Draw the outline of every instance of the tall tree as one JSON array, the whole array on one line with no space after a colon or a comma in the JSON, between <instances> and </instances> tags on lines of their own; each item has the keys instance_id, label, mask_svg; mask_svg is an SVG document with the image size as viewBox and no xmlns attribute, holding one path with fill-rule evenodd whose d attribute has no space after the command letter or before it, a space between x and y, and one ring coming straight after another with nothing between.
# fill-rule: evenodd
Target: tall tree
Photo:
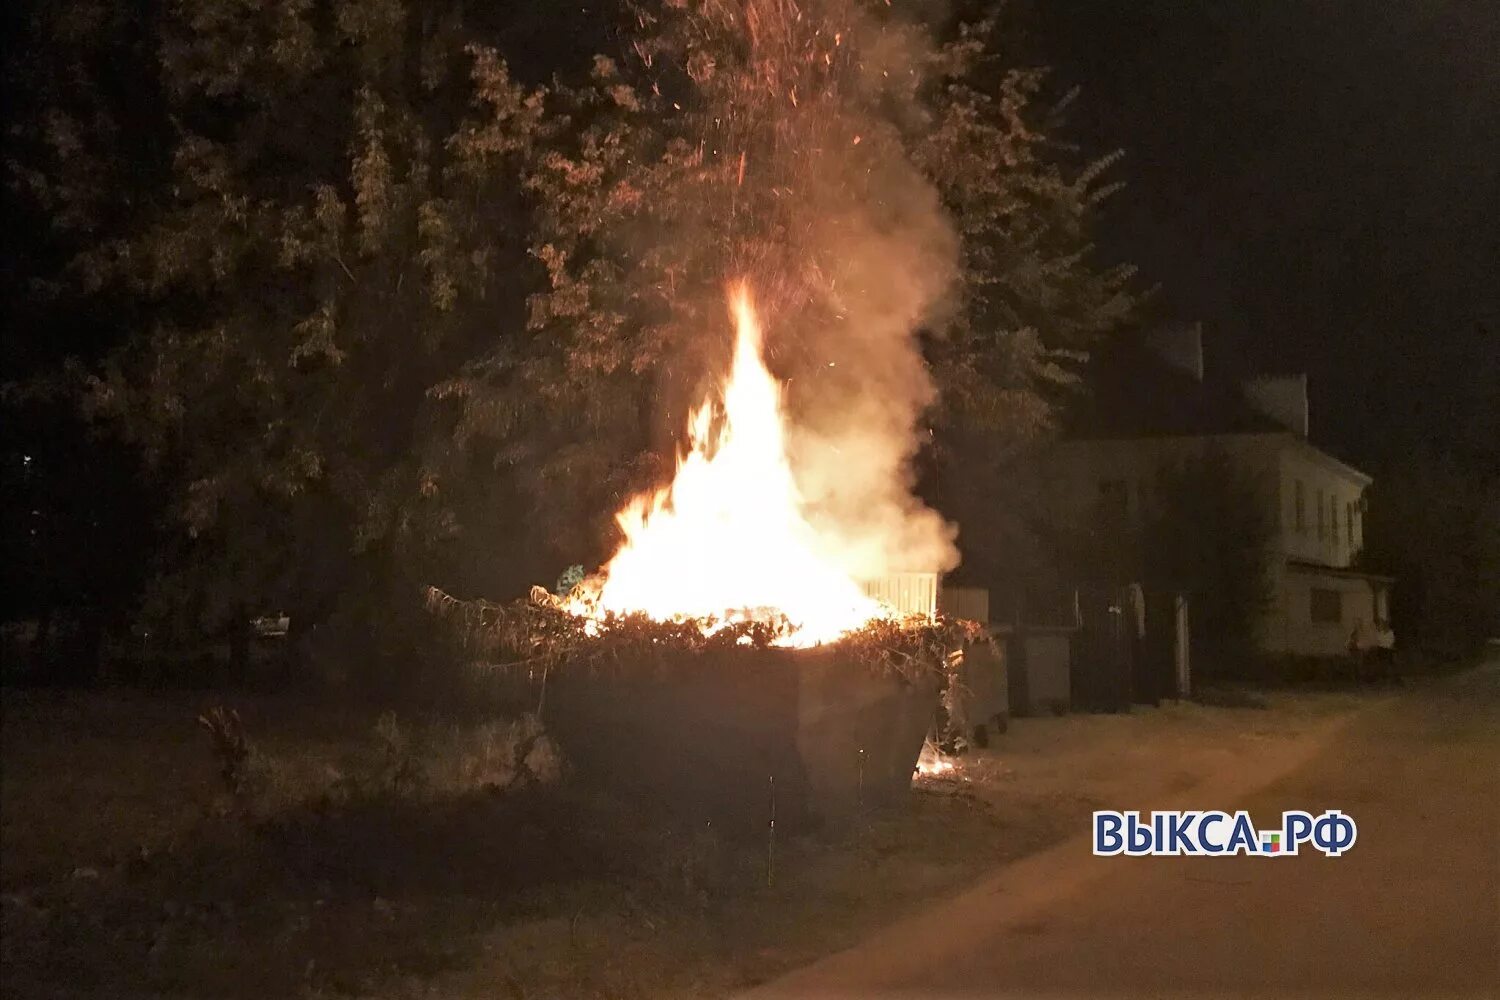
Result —
<instances>
[{"instance_id":1,"label":"tall tree","mask_svg":"<svg viewBox=\"0 0 1500 1000\"><path fill-rule=\"evenodd\" d=\"M1265 619L1274 602L1273 558L1275 537L1274 504L1266 495L1270 487L1257 476L1243 470L1223 451L1214 449L1169 471L1158 485L1158 503L1144 525L1141 549L1145 581L1156 586L1184 591L1189 595L1194 668L1207 675L1235 673L1253 660Z\"/></svg>"},{"instance_id":2,"label":"tall tree","mask_svg":"<svg viewBox=\"0 0 1500 1000\"><path fill-rule=\"evenodd\" d=\"M626 5L621 57L598 59L589 80L557 88L529 184L539 196L534 253L547 267L548 286L533 297L527 340L502 344L444 389L466 400L465 427L503 437L530 406L565 404L568 419L544 421L555 434L533 439L524 454L549 502L572 499L587 513L616 508L630 492L664 478L674 437L728 351L722 296L727 280L749 277L771 330L772 367L787 380L803 448L860 456L854 462L803 455L804 492L836 509L833 524L859 519L848 507L887 507L878 479L907 486L917 442L940 442L928 451L928 493L945 501L979 481L963 465L996 462L1047 428L1056 394L1073 380L1068 363L1132 309L1128 269L1097 266L1088 241L1109 160L1074 165L1056 136L1055 104L1042 100L1046 74L1002 60L1004 30L995 20L921 19L922 6L838 0L707 0ZM865 488L808 480L820 465Z\"/></svg>"},{"instance_id":3,"label":"tall tree","mask_svg":"<svg viewBox=\"0 0 1500 1000\"><path fill-rule=\"evenodd\" d=\"M1362 566L1397 576L1391 607L1394 628L1399 644L1438 653L1465 653L1486 638L1500 634L1500 477L1483 475L1466 456L1438 453L1420 444L1412 444L1399 459L1383 466L1370 489L1364 549L1358 556Z\"/></svg>"},{"instance_id":4,"label":"tall tree","mask_svg":"<svg viewBox=\"0 0 1500 1000\"><path fill-rule=\"evenodd\" d=\"M462 4L380 0L159 0L125 8L71 0L41 9L31 87L38 112L12 172L71 252L52 291L103 303L129 330L123 346L86 375L86 407L141 449L181 524L154 593L193 628L242 620L246 609L283 605L299 626L339 620L390 640L419 580L498 590L536 576L562 552L584 562L606 553L609 515L628 493L662 477L685 411L724 361L722 284L739 274L752 277L773 331L773 367L792 380L791 407L817 431L872 378L900 441L873 464L905 476L926 421L955 443L962 428L989 447L1027 437L1046 424L1050 393L1070 380L1065 362L1129 310L1128 272L1093 265L1087 244L1104 165L1074 164L1055 140L1041 71L1004 64L997 23L961 24L862 0L652 0L606 8L620 48L577 74L562 60L546 88L518 84L503 56L507 26Z\"/></svg>"},{"instance_id":5,"label":"tall tree","mask_svg":"<svg viewBox=\"0 0 1500 1000\"><path fill-rule=\"evenodd\" d=\"M137 445L172 498L181 530L163 563L158 602L194 630L242 620L251 608L294 607L299 625L322 621L342 606L370 610L411 605L390 592L424 570L423 558L454 531L452 511L436 497L429 388L482 343L521 323L516 282L526 265L518 167L541 100L515 83L494 51L471 46L457 4L444 7L364 0L322 4L185 0L120 9L80 2L44 10L37 29L59 62L38 86L46 103L34 135L36 158L19 176L75 249L62 288L127 304L128 341L87 379L86 406Z\"/></svg>"}]
</instances>

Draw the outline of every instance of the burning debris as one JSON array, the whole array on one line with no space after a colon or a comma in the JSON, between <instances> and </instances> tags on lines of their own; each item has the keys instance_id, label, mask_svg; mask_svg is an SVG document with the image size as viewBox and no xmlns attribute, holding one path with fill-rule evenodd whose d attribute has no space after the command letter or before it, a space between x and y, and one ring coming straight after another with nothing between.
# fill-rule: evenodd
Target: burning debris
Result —
<instances>
[{"instance_id":1,"label":"burning debris","mask_svg":"<svg viewBox=\"0 0 1500 1000\"><path fill-rule=\"evenodd\" d=\"M956 762L954 758L944 753L933 740L929 739L924 742L918 757L915 772L919 777L937 777L951 774L956 768Z\"/></svg>"},{"instance_id":2,"label":"burning debris","mask_svg":"<svg viewBox=\"0 0 1500 1000\"><path fill-rule=\"evenodd\" d=\"M478 599L461 600L431 586L426 593L428 610L452 626L460 648L489 670L537 679L555 669L613 673L636 662L667 663L684 658L730 655L780 648L796 651L799 628L777 609L737 610L718 615L656 619L641 611L580 614L574 602L535 586L527 598L502 605ZM938 679L949 693L944 706L950 717L960 717L959 690L948 683L956 674L966 645L986 639L983 627L967 620L888 614L873 617L822 646L879 674L909 680Z\"/></svg>"},{"instance_id":3,"label":"burning debris","mask_svg":"<svg viewBox=\"0 0 1500 1000\"><path fill-rule=\"evenodd\" d=\"M732 287L729 299L736 329L732 367L717 398L704 401L693 413L688 425L689 445L669 486L635 497L616 516L625 541L597 578L578 586L562 600L565 608L592 622L603 613L640 614L657 621L699 621L712 631L735 622L759 622L772 626L776 645L803 647L829 642L872 621L896 617L894 610L867 596L829 543L811 524L789 460L781 386L764 365L763 332L746 282Z\"/></svg>"},{"instance_id":4,"label":"burning debris","mask_svg":"<svg viewBox=\"0 0 1500 1000\"><path fill-rule=\"evenodd\" d=\"M449 614L458 607L468 633L482 649L521 653L518 663L549 662L561 654L592 657L612 645L665 644L688 649L750 647L806 648L833 643L878 651L889 663L947 673L954 650L973 637L973 623L942 622L930 615L904 614L868 595L842 561L837 545L814 527L796 481L787 447L787 422L780 385L764 364L762 329L746 282L733 285L729 299L736 330L733 364L717 396L701 403L689 420L689 445L670 485L634 497L616 516L625 541L597 576L564 579L572 588L557 596L535 587L528 601L508 607L456 601L433 589L433 609Z\"/></svg>"},{"instance_id":5,"label":"burning debris","mask_svg":"<svg viewBox=\"0 0 1500 1000\"><path fill-rule=\"evenodd\" d=\"M454 623L470 655L541 683L549 729L556 723L569 757L627 784L671 785L687 802L722 795L758 803L768 778L812 813L825 801L908 790L914 770L947 771L947 758L917 762L924 740L963 722L958 664L980 627L927 614L906 614L871 595L865 585L914 570L935 575L956 566L955 528L915 494L913 466L938 392L918 334L948 327L964 262L962 242L931 164L933 128L923 94L957 71L922 27L845 0L805 4L754 0L745 4L670 5L632 61L597 60L594 81L612 126L585 142L603 148L631 134L675 130L661 158L627 156L599 164L600 173L562 168L539 175L554 194L558 239L544 246L559 300L540 310L543 344L583 344L579 357L632 337L676 362L658 365L662 398L694 404L672 479L631 497L615 515L622 542L596 574L507 605L459 601L433 589L429 605ZM581 305L574 273L590 273L588 253L603 254L622 283L594 287ZM727 366L712 316L728 278L733 335ZM655 58L687 70L665 98L656 87ZM705 370L726 373L707 393L683 378ZM600 110L579 97L584 119Z\"/></svg>"},{"instance_id":6,"label":"burning debris","mask_svg":"<svg viewBox=\"0 0 1500 1000\"><path fill-rule=\"evenodd\" d=\"M940 702L948 725L960 725L963 715L958 671L966 645L980 638L980 626L927 614L904 614L868 594L854 573L839 535L819 530L795 476L781 385L765 365L763 332L747 283L736 283L729 292L736 337L731 366L720 388L691 413L687 445L670 484L632 498L616 516L624 542L595 577L566 572L556 595L537 586L526 600L507 605L458 601L433 588L428 605L455 624L468 652L536 683L549 723L580 768L620 791L663 796L667 806L710 809L752 825L763 781L780 787L788 816L824 816L886 799L909 787L914 770L926 774L951 770L951 761L918 750L931 742Z\"/></svg>"},{"instance_id":7,"label":"burning debris","mask_svg":"<svg viewBox=\"0 0 1500 1000\"><path fill-rule=\"evenodd\" d=\"M974 623L927 617L875 617L826 644L788 649L797 627L780 612L656 620L639 611L581 616L565 600L536 587L529 598L506 605L457 600L433 588L428 605L452 624L467 651L488 666L486 676L523 681L538 701L538 714L583 783L684 816L711 817L717 828L748 834L764 830L767 791L774 783L779 826L831 821L897 801L909 790L924 742L933 739L938 718L961 725L962 686L956 680L964 644L981 638Z\"/></svg>"}]
</instances>

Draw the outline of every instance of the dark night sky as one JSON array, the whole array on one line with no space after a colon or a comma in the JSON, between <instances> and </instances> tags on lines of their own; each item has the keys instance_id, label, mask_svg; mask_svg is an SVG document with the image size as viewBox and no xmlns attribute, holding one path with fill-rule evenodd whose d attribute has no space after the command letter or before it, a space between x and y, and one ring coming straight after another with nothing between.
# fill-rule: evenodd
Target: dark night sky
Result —
<instances>
[{"instance_id":1,"label":"dark night sky","mask_svg":"<svg viewBox=\"0 0 1500 1000\"><path fill-rule=\"evenodd\" d=\"M1110 253L1139 264L1147 281L1162 285L1158 307L1169 316L1204 320L1208 366L1223 373L1306 370L1311 376L1313 435L1360 461L1379 461L1412 446L1412 436L1490 463L1500 434L1500 124L1500 3L1495 0L1257 0L1250 2L1131 0L1035 0L1037 44L1063 80L1084 88L1071 122L1090 150L1126 149L1118 175L1129 186L1114 202L1104 244Z\"/></svg>"}]
</instances>

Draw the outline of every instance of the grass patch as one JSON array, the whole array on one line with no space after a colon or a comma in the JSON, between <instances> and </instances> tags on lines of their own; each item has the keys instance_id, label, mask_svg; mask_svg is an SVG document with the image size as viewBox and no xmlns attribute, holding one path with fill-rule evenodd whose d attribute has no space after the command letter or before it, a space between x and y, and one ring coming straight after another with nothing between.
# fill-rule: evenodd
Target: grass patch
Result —
<instances>
[{"instance_id":1,"label":"grass patch","mask_svg":"<svg viewBox=\"0 0 1500 1000\"><path fill-rule=\"evenodd\" d=\"M728 992L854 942L866 931L1018 851L1041 845L1058 833L1030 816L1009 817L956 783L926 785L893 812L863 818L848 829L778 842L772 879L764 843L737 841L548 778L535 733L522 721L403 720L355 708L245 698L234 703L243 745L226 717L205 726L203 706L189 698L11 693L5 699L3 814L3 956L8 995L257 997L408 996L695 996Z\"/></svg>"}]
</instances>

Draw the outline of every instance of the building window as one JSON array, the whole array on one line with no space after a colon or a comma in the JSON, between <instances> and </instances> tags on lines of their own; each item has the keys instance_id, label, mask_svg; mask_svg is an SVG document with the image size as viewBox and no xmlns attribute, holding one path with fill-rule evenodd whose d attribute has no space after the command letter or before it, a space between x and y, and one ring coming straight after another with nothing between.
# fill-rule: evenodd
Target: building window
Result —
<instances>
[{"instance_id":1,"label":"building window","mask_svg":"<svg viewBox=\"0 0 1500 1000\"><path fill-rule=\"evenodd\" d=\"M1355 510L1353 502L1346 504L1346 525L1348 544L1351 554L1355 549Z\"/></svg>"},{"instance_id":2,"label":"building window","mask_svg":"<svg viewBox=\"0 0 1500 1000\"><path fill-rule=\"evenodd\" d=\"M1299 479L1294 481L1294 528L1299 532L1306 531L1305 508L1305 489L1303 481Z\"/></svg>"},{"instance_id":3,"label":"building window","mask_svg":"<svg viewBox=\"0 0 1500 1000\"><path fill-rule=\"evenodd\" d=\"M1340 623L1342 616L1341 592L1335 589L1313 587L1310 591L1310 620L1315 623Z\"/></svg>"},{"instance_id":4,"label":"building window","mask_svg":"<svg viewBox=\"0 0 1500 1000\"><path fill-rule=\"evenodd\" d=\"M1336 547L1339 537L1339 517L1338 502L1336 496L1330 498L1330 536Z\"/></svg>"},{"instance_id":5,"label":"building window","mask_svg":"<svg viewBox=\"0 0 1500 1000\"><path fill-rule=\"evenodd\" d=\"M1324 490L1317 490L1317 534L1320 541L1326 537L1326 509L1324 503Z\"/></svg>"}]
</instances>

